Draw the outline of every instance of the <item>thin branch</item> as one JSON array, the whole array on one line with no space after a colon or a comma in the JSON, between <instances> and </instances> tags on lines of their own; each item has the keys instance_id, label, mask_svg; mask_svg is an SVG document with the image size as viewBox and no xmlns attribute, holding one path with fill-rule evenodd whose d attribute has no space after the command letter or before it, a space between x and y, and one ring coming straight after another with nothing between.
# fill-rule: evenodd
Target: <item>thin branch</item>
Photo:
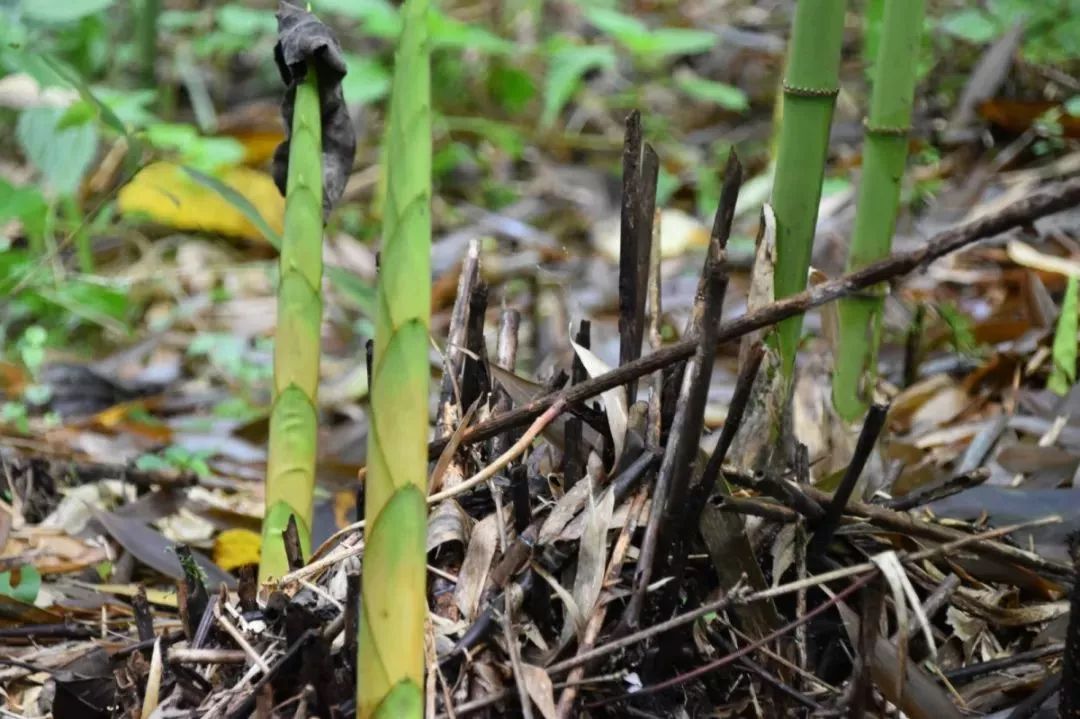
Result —
<instances>
[{"instance_id":1,"label":"thin branch","mask_svg":"<svg viewBox=\"0 0 1080 719\"><path fill-rule=\"evenodd\" d=\"M825 509L825 514L816 525L807 552L811 560L822 557L826 550L851 498L858 480L876 444L878 438L884 426L888 410L888 404L874 404L867 413L850 462L834 494Z\"/></svg>"}]
</instances>

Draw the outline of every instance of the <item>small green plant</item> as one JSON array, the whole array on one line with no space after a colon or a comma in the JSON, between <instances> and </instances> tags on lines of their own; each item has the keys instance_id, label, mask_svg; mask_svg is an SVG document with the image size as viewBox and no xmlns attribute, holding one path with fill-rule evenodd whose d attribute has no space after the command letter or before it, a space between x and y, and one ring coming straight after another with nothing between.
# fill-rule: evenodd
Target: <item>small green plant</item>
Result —
<instances>
[{"instance_id":1,"label":"small green plant","mask_svg":"<svg viewBox=\"0 0 1080 719\"><path fill-rule=\"evenodd\" d=\"M980 348L976 339L970 318L952 303L945 302L936 306L937 312L950 330L950 340L956 352L967 356L974 357L980 356Z\"/></svg>"},{"instance_id":2,"label":"small green plant","mask_svg":"<svg viewBox=\"0 0 1080 719\"><path fill-rule=\"evenodd\" d=\"M719 40L719 35L713 31L678 28L651 28L641 20L613 9L598 7L587 7L584 15L593 25L628 49L634 58L647 66L656 66L664 60L675 56L701 53L714 47Z\"/></svg>"},{"instance_id":3,"label":"small green plant","mask_svg":"<svg viewBox=\"0 0 1080 719\"><path fill-rule=\"evenodd\" d=\"M0 572L0 594L26 604L33 604L37 597L41 587L42 581L41 575L33 565L28 564L22 566L15 570Z\"/></svg>"},{"instance_id":4,"label":"small green plant","mask_svg":"<svg viewBox=\"0 0 1080 719\"><path fill-rule=\"evenodd\" d=\"M1076 276L1069 276L1068 282L1054 337L1052 356L1052 369L1046 388L1062 397L1067 394L1076 381L1078 326L1078 280Z\"/></svg>"},{"instance_id":5,"label":"small green plant","mask_svg":"<svg viewBox=\"0 0 1080 719\"><path fill-rule=\"evenodd\" d=\"M217 371L221 373L226 379L237 384L243 389L252 390L260 386L272 376L272 368L266 360L271 354L273 341L267 338L256 340L253 347L247 338L225 333L203 332L196 335L189 346L187 352L191 357L205 357Z\"/></svg>"},{"instance_id":6,"label":"small green plant","mask_svg":"<svg viewBox=\"0 0 1080 719\"><path fill-rule=\"evenodd\" d=\"M212 476L212 472L207 462L212 453L208 451L201 451L195 452L179 446L174 445L166 448L159 454L143 454L136 459L135 468L144 471L157 471L166 472L175 471L183 473L192 473L201 478L208 478Z\"/></svg>"},{"instance_id":7,"label":"small green plant","mask_svg":"<svg viewBox=\"0 0 1080 719\"><path fill-rule=\"evenodd\" d=\"M1075 61L1080 55L1080 15L1073 0L1047 0L1043 2L1031 2L1027 0L988 0L983 3L974 3L943 16L938 23L938 28L947 35L975 44L984 44L992 41L1006 31L1015 23L1022 22L1025 28L1021 50L1024 59L1031 62L1053 65Z\"/></svg>"},{"instance_id":8,"label":"small green plant","mask_svg":"<svg viewBox=\"0 0 1080 719\"><path fill-rule=\"evenodd\" d=\"M0 407L0 422L10 425L23 434L30 432L29 420L32 415L48 404L52 395L50 387L38 381L40 372L44 363L48 337L46 330L38 325L32 325L26 329L14 344L15 353L31 381L23 388L21 396L7 399ZM56 417L46 416L50 423L55 423Z\"/></svg>"}]
</instances>

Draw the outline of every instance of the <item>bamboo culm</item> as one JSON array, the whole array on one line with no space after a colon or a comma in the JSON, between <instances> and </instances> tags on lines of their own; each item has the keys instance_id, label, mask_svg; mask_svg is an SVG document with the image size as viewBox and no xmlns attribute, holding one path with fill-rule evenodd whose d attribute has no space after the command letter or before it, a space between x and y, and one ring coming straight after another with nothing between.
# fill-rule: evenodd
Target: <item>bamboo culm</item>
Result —
<instances>
[{"instance_id":1,"label":"bamboo culm","mask_svg":"<svg viewBox=\"0 0 1080 719\"><path fill-rule=\"evenodd\" d=\"M847 264L849 273L890 254L908 148L908 130L911 120L924 0L885 0L881 33L873 71L871 105L867 121L863 157L863 171L858 190L855 226ZM835 356L833 399L835 409L846 421L854 421L864 414L871 401L876 374L876 362L881 333L882 291L870 291L841 300L838 307L840 324L839 343Z\"/></svg>"}]
</instances>

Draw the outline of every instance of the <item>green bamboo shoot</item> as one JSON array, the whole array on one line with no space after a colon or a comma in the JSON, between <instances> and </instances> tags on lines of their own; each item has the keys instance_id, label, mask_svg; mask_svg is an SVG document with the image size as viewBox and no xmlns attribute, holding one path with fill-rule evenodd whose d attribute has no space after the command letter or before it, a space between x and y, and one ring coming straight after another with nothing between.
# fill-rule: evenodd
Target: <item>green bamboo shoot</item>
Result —
<instances>
[{"instance_id":1,"label":"green bamboo shoot","mask_svg":"<svg viewBox=\"0 0 1080 719\"><path fill-rule=\"evenodd\" d=\"M297 86L288 167L284 228L279 265L278 313L274 357L274 398L270 417L269 450L266 485L266 513L263 525L260 581L283 576L289 570L282 537L290 515L295 516L305 556L310 553L310 529L312 521L317 427L316 403L319 374L320 349L323 214L321 126L316 71L309 66L306 78Z\"/></svg>"},{"instance_id":2,"label":"green bamboo shoot","mask_svg":"<svg viewBox=\"0 0 1080 719\"><path fill-rule=\"evenodd\" d=\"M838 86L838 71L844 24L844 0L798 0L796 8L783 91L782 123L771 204L777 220L777 261L775 281L775 298L779 299L802 291L806 285L828 145L829 133ZM802 317L798 316L780 323L779 342L785 375L791 377L802 325Z\"/></svg>"},{"instance_id":3,"label":"green bamboo shoot","mask_svg":"<svg viewBox=\"0 0 1080 719\"><path fill-rule=\"evenodd\" d=\"M366 536L359 635L357 716L361 718L400 719L422 718L425 622L427 614L426 585L426 509L429 366L431 196L430 52L427 23L428 0L407 0L404 10L404 26L397 52L383 163L386 170L371 393L371 410L365 495Z\"/></svg>"},{"instance_id":4,"label":"green bamboo shoot","mask_svg":"<svg viewBox=\"0 0 1080 719\"><path fill-rule=\"evenodd\" d=\"M924 5L924 0L886 0L873 73L871 104L863 153L863 170L858 192L854 232L847 263L847 271L853 271L890 254L908 148L908 130L911 118ZM869 292L862 296L843 299L839 302L840 340L836 354L833 387L833 404L840 416L851 422L863 415L872 399L881 329L882 296L880 292Z\"/></svg>"}]
</instances>

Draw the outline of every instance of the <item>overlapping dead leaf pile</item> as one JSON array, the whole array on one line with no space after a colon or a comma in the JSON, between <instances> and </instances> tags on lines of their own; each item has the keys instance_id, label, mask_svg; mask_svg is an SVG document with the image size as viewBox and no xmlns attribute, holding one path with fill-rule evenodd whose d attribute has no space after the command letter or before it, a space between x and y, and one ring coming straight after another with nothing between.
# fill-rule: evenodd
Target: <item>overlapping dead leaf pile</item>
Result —
<instances>
[{"instance_id":1,"label":"overlapping dead leaf pile","mask_svg":"<svg viewBox=\"0 0 1080 719\"><path fill-rule=\"evenodd\" d=\"M1034 689L1057 686L1074 571L1063 538L1078 516L1065 489L1076 469L1069 402L1043 389L1056 310L1046 284L1066 261L1033 248L1045 242L1039 219L1077 203L1078 180L1047 183L1026 198L937 236L921 247L777 303L751 301L747 312L726 322L719 316L730 274L724 251L742 170L732 157L688 327L674 344L657 342L658 257L650 252L624 252L624 297L653 299L622 302L620 331L652 338L653 352L638 356L627 342L622 363L610 370L591 349L588 322L575 332L573 361L541 386L499 366L514 366L519 314L503 311L494 360L487 359L482 326L486 293L475 242L461 271L431 452L429 712L455 717L481 711L537 716L813 714L844 710L947 716L1011 706ZM287 716L350 714L363 542L359 523L335 531L310 558L294 555L294 571L272 586L256 588L250 561L229 556L229 532L217 536L216 559L239 570L240 580L146 525L152 518L174 538L214 520L230 525L246 511L194 474L52 459L30 446L4 451L5 478L13 496L3 529L9 591L3 593L4 682L13 707L50 706L55 716ZM927 265L930 270L898 294L908 302L961 274L971 286L1012 272L1015 284L971 332L1001 332L1001 314L1024 314L989 356L934 353L933 340L920 342L904 357L907 386L881 388L892 404L874 405L860 429L805 419L821 380L808 361L800 374L792 436L766 443L778 385L760 336L781 319ZM713 436L706 427L717 345L744 341L722 428ZM132 576L133 564L179 579L176 594L93 580L92 574ZM768 252L759 251L751 285L769 281ZM822 470L821 454L846 449L839 473ZM630 119L628 155L651 156ZM997 238L979 250L932 261L985 237ZM652 214L631 191L622 211ZM959 290L959 301L981 301L992 292ZM123 388L86 373L115 395ZM758 249L771 241L766 220ZM119 510L101 508L124 496Z\"/></svg>"}]
</instances>

